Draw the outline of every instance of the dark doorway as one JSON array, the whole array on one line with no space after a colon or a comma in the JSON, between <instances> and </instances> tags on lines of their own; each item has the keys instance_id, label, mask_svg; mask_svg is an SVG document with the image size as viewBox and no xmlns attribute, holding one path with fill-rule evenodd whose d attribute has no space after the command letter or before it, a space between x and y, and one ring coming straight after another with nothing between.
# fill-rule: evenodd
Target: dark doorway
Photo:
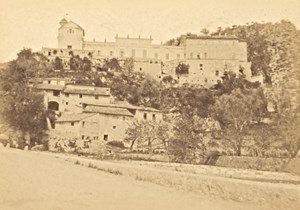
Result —
<instances>
[{"instance_id":1,"label":"dark doorway","mask_svg":"<svg viewBox=\"0 0 300 210\"><path fill-rule=\"evenodd\" d=\"M58 103L54 101L50 101L49 103L48 101L48 109L53 110L54 110L58 111L59 109L59 104Z\"/></svg>"}]
</instances>

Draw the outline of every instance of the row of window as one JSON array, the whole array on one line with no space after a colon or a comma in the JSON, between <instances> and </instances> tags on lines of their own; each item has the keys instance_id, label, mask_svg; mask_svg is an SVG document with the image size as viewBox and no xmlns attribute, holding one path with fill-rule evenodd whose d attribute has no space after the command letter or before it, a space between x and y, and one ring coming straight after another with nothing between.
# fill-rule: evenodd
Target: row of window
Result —
<instances>
[{"instance_id":1,"label":"row of window","mask_svg":"<svg viewBox=\"0 0 300 210\"><path fill-rule=\"evenodd\" d=\"M54 90L53 92L53 96L60 96L60 91L58 90ZM93 97L97 100L100 98L98 97L100 96L96 95ZM65 93L65 97L69 97L69 93ZM79 98L83 98L83 94L79 94Z\"/></svg>"},{"instance_id":2,"label":"row of window","mask_svg":"<svg viewBox=\"0 0 300 210\"><path fill-rule=\"evenodd\" d=\"M131 57L136 57L136 50L134 49L132 49L131 53ZM119 55L121 58L125 57L125 53L122 49L119 53ZM147 50L143 50L143 56L141 57L146 58L148 57L148 55ZM170 59L170 54L168 53L165 54L165 59L168 60ZM159 53L154 53L154 59L159 59L158 54ZM114 55L114 51L110 51L109 54L110 57L113 57ZM101 55L101 51L99 49L97 52L98 57L99 56ZM181 55L179 54L176 55L177 59L180 59L181 57Z\"/></svg>"},{"instance_id":3,"label":"row of window","mask_svg":"<svg viewBox=\"0 0 300 210\"><path fill-rule=\"evenodd\" d=\"M82 122L82 127L85 127L85 121ZM74 126L76 124L73 122L71 122L71 126ZM118 127L114 126L111 128L115 129Z\"/></svg>"},{"instance_id":4,"label":"row of window","mask_svg":"<svg viewBox=\"0 0 300 210\"><path fill-rule=\"evenodd\" d=\"M147 112L146 114L145 112L143 116L144 120L147 120L148 116ZM152 114L152 120L155 121L156 121L156 115L154 114Z\"/></svg>"}]
</instances>

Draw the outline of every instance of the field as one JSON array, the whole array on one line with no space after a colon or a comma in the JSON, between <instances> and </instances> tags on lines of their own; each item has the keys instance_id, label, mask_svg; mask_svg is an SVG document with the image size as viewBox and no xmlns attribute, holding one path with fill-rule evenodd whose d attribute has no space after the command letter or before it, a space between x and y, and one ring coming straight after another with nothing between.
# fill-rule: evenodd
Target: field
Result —
<instances>
[{"instance_id":1,"label":"field","mask_svg":"<svg viewBox=\"0 0 300 210\"><path fill-rule=\"evenodd\" d=\"M38 152L29 152L5 148L0 148L0 209L10 210L15 209L39 209L59 210L70 209L74 210L81 209L173 209L282 209L297 209L299 205L299 176L281 173L231 169L206 166L193 166L177 164L153 163L134 161L100 161L69 155ZM256 178L255 181L243 180Z\"/></svg>"}]
</instances>

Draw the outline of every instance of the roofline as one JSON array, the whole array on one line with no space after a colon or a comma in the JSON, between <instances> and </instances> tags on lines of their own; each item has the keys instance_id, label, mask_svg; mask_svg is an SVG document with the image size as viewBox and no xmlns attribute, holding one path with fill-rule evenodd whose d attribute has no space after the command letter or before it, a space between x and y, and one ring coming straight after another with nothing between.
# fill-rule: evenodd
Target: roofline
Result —
<instances>
[{"instance_id":1,"label":"roofline","mask_svg":"<svg viewBox=\"0 0 300 210\"><path fill-rule=\"evenodd\" d=\"M73 91L69 92L64 89L63 88L62 93L77 94L89 95L104 96L110 97L111 95L110 94L106 94L92 93L84 93L78 92L71 90Z\"/></svg>"},{"instance_id":2,"label":"roofline","mask_svg":"<svg viewBox=\"0 0 300 210\"><path fill-rule=\"evenodd\" d=\"M54 121L56 122L80 122L80 121L89 117L91 117L97 114L98 113L92 113L88 116L86 116L79 120L60 120L58 119ZM88 114L87 112L86 114Z\"/></svg>"},{"instance_id":3,"label":"roofline","mask_svg":"<svg viewBox=\"0 0 300 210\"><path fill-rule=\"evenodd\" d=\"M224 40L222 39L229 40L235 40L242 41L242 39L240 39L237 37L229 36L231 37L227 36L199 36L195 37L191 36L187 36L186 39L212 39L219 40L217 39Z\"/></svg>"},{"instance_id":4,"label":"roofline","mask_svg":"<svg viewBox=\"0 0 300 210\"><path fill-rule=\"evenodd\" d=\"M83 110L83 113L93 113L98 114L109 115L113 115L122 116L135 117L133 115L125 114L111 113L105 113L94 111L96 112L91 111L87 111Z\"/></svg>"},{"instance_id":5,"label":"roofline","mask_svg":"<svg viewBox=\"0 0 300 210\"><path fill-rule=\"evenodd\" d=\"M109 107L130 109L142 110L146 111L161 112L161 111L154 108L147 107L143 107L135 106L130 104L130 106L123 105L113 104L98 104L86 102L87 103L81 103L83 104L95 106L105 107Z\"/></svg>"}]
</instances>

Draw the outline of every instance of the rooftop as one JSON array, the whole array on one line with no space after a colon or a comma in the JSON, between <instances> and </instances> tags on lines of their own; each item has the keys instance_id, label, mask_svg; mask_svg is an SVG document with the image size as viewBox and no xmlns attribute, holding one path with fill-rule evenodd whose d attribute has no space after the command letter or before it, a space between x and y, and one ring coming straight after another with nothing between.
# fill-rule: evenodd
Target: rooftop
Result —
<instances>
[{"instance_id":1,"label":"rooftop","mask_svg":"<svg viewBox=\"0 0 300 210\"><path fill-rule=\"evenodd\" d=\"M133 116L127 109L111 107L103 107L97 106L89 105L85 107L83 111L85 113L99 113L108 115L112 115L127 116L133 117Z\"/></svg>"},{"instance_id":2,"label":"rooftop","mask_svg":"<svg viewBox=\"0 0 300 210\"><path fill-rule=\"evenodd\" d=\"M85 103L85 104L93 106L101 107L105 107L120 108L126 109L141 110L147 111L160 112L159 110L150 107L136 106L132 105L126 101L115 101L109 104L97 103Z\"/></svg>"},{"instance_id":3,"label":"rooftop","mask_svg":"<svg viewBox=\"0 0 300 210\"><path fill-rule=\"evenodd\" d=\"M62 91L65 87L64 85L50 84L37 84L36 88L38 89L49 90L58 90Z\"/></svg>"},{"instance_id":4,"label":"rooftop","mask_svg":"<svg viewBox=\"0 0 300 210\"><path fill-rule=\"evenodd\" d=\"M235 40L244 41L244 40L237 38L239 37L232 36L216 35L218 36L213 35L215 36L207 35L202 35L198 36L186 36L186 39L208 39L223 40Z\"/></svg>"},{"instance_id":5,"label":"rooftop","mask_svg":"<svg viewBox=\"0 0 300 210\"><path fill-rule=\"evenodd\" d=\"M96 114L94 113L77 113L79 114L71 113L73 114L69 113L63 113L60 118L57 119L56 122L78 122L88 117L90 117Z\"/></svg>"},{"instance_id":6,"label":"rooftop","mask_svg":"<svg viewBox=\"0 0 300 210\"><path fill-rule=\"evenodd\" d=\"M108 88L97 87L91 86L73 85L66 85L64 90L62 91L65 93L69 93L91 95L95 95L110 96L110 89Z\"/></svg>"}]
</instances>

